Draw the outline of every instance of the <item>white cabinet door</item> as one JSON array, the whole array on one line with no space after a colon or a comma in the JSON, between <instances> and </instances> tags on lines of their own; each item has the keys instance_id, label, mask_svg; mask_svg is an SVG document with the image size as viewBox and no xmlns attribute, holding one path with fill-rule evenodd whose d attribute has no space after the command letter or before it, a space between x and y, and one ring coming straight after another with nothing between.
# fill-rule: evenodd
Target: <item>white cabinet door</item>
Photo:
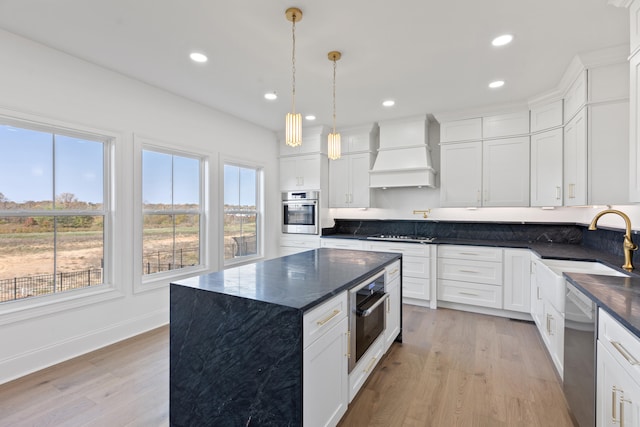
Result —
<instances>
[{"instance_id":1,"label":"white cabinet door","mask_svg":"<svg viewBox=\"0 0 640 427\"><path fill-rule=\"evenodd\" d=\"M386 285L386 290L389 295L389 297L386 302L386 314L385 343L384 348L385 352L392 344L400 331L401 307L400 282L399 278Z\"/></svg>"},{"instance_id":2,"label":"white cabinet door","mask_svg":"<svg viewBox=\"0 0 640 427\"><path fill-rule=\"evenodd\" d=\"M531 189L530 193L531 201L531 206L562 206L563 202L562 194L563 178L563 132L561 128L537 134L531 136Z\"/></svg>"},{"instance_id":3,"label":"white cabinet door","mask_svg":"<svg viewBox=\"0 0 640 427\"><path fill-rule=\"evenodd\" d=\"M441 123L440 128L441 142L462 141L468 141L477 140L482 138L482 118L473 118L471 119L467 119Z\"/></svg>"},{"instance_id":4,"label":"white cabinet door","mask_svg":"<svg viewBox=\"0 0 640 427\"><path fill-rule=\"evenodd\" d=\"M531 132L537 132L555 127L561 126L563 123L563 111L562 107L563 101L559 100L548 104L532 107L530 111L530 124Z\"/></svg>"},{"instance_id":5,"label":"white cabinet door","mask_svg":"<svg viewBox=\"0 0 640 427\"><path fill-rule=\"evenodd\" d=\"M640 202L640 108L638 108L638 102L640 102L640 53L636 53L629 61L630 69L630 124L629 128L630 134L630 143L629 184L629 198L630 202ZM640 1L637 1L633 4L640 15Z\"/></svg>"},{"instance_id":6,"label":"white cabinet door","mask_svg":"<svg viewBox=\"0 0 640 427\"><path fill-rule=\"evenodd\" d=\"M355 208L366 208L370 207L369 170L371 166L371 154L367 152L368 153L354 154L350 155L350 181L351 185L350 192L350 207Z\"/></svg>"},{"instance_id":7,"label":"white cabinet door","mask_svg":"<svg viewBox=\"0 0 640 427\"><path fill-rule=\"evenodd\" d=\"M451 144L441 144L441 207L470 207L481 206L482 176L482 141L477 141L463 143Z\"/></svg>"},{"instance_id":8,"label":"white cabinet door","mask_svg":"<svg viewBox=\"0 0 640 427\"><path fill-rule=\"evenodd\" d=\"M350 154L343 155L340 159L331 161L329 166L330 170L329 183L330 192L329 197L329 207L334 208L350 207L353 208L366 208L370 206L369 171L372 154L368 153Z\"/></svg>"},{"instance_id":9,"label":"white cabinet door","mask_svg":"<svg viewBox=\"0 0 640 427\"><path fill-rule=\"evenodd\" d=\"M596 410L597 426L601 427L608 426L614 427L629 426L640 426L640 386L616 360L599 340L597 346L597 353Z\"/></svg>"},{"instance_id":10,"label":"white cabinet door","mask_svg":"<svg viewBox=\"0 0 640 427\"><path fill-rule=\"evenodd\" d=\"M526 313L530 313L531 307L531 289L531 278L530 251L527 249L512 249L506 248L504 251L504 271L503 284L504 288L503 295L504 298L503 305L504 310L509 310Z\"/></svg>"},{"instance_id":11,"label":"white cabinet door","mask_svg":"<svg viewBox=\"0 0 640 427\"><path fill-rule=\"evenodd\" d=\"M483 142L482 166L483 176L483 206L529 206L529 136L486 141Z\"/></svg>"},{"instance_id":12,"label":"white cabinet door","mask_svg":"<svg viewBox=\"0 0 640 427\"><path fill-rule=\"evenodd\" d=\"M329 207L334 208L349 207L350 188L349 175L350 170L349 161L349 156L344 156L339 159L330 161L329 166Z\"/></svg>"},{"instance_id":13,"label":"white cabinet door","mask_svg":"<svg viewBox=\"0 0 640 427\"><path fill-rule=\"evenodd\" d=\"M564 128L564 150L563 160L564 178L563 180L564 206L581 206L587 204L587 161L586 110L582 109Z\"/></svg>"},{"instance_id":14,"label":"white cabinet door","mask_svg":"<svg viewBox=\"0 0 640 427\"><path fill-rule=\"evenodd\" d=\"M587 70L581 72L564 95L564 119L565 123L572 119L575 113L577 113L585 104L587 100Z\"/></svg>"},{"instance_id":15,"label":"white cabinet door","mask_svg":"<svg viewBox=\"0 0 640 427\"><path fill-rule=\"evenodd\" d=\"M591 105L588 108L587 130L589 151L587 156L588 164L588 204L592 205L611 204L628 204L629 192L629 163L626 159L629 154L629 104L627 100L612 102Z\"/></svg>"},{"instance_id":16,"label":"white cabinet door","mask_svg":"<svg viewBox=\"0 0 640 427\"><path fill-rule=\"evenodd\" d=\"M553 362L560 377L563 378L564 352L564 317L549 303L545 300L544 305L544 315L543 319L544 333L546 335L546 339L543 338Z\"/></svg>"},{"instance_id":17,"label":"white cabinet door","mask_svg":"<svg viewBox=\"0 0 640 427\"><path fill-rule=\"evenodd\" d=\"M305 349L303 353L303 422L305 426L335 426L347 410L349 399L348 393L349 387L347 348L348 318L346 317Z\"/></svg>"},{"instance_id":18,"label":"white cabinet door","mask_svg":"<svg viewBox=\"0 0 640 427\"><path fill-rule=\"evenodd\" d=\"M483 138L489 138L513 136L528 134L529 132L529 110L518 112L484 117L482 119L482 130Z\"/></svg>"},{"instance_id":19,"label":"white cabinet door","mask_svg":"<svg viewBox=\"0 0 640 427\"><path fill-rule=\"evenodd\" d=\"M325 156L318 154L312 154L314 155L287 157L280 158L280 184L281 190L320 190L321 172L321 162L326 160Z\"/></svg>"},{"instance_id":20,"label":"white cabinet door","mask_svg":"<svg viewBox=\"0 0 640 427\"><path fill-rule=\"evenodd\" d=\"M544 301L542 297L542 293L539 285L538 285L536 277L538 265L537 260L532 260L532 272L530 285L531 287L530 301L531 303L531 315L533 319L536 324L541 335L544 335L544 325L543 321L544 311Z\"/></svg>"}]
</instances>

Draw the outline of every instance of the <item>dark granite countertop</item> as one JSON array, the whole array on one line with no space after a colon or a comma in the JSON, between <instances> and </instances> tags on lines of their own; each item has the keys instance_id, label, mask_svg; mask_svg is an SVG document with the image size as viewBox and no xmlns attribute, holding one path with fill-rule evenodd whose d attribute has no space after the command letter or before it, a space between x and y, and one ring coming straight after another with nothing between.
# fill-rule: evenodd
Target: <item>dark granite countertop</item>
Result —
<instances>
[{"instance_id":1,"label":"dark granite countertop","mask_svg":"<svg viewBox=\"0 0 640 427\"><path fill-rule=\"evenodd\" d=\"M640 278L636 277L628 277L610 276L576 273L564 273L564 276L573 284L581 290L600 307L610 314L617 320L638 337L640 337Z\"/></svg>"},{"instance_id":2,"label":"dark granite countertop","mask_svg":"<svg viewBox=\"0 0 640 427\"><path fill-rule=\"evenodd\" d=\"M591 261L600 262L619 271L624 271L620 268L624 262L624 257L620 256L616 256L606 252L586 247L578 244L558 243L548 243L506 240L487 240L465 239L435 238L432 242L428 243L408 242L401 242L411 244L439 244L479 246L514 248L530 249L541 258L546 259L553 259L583 261ZM368 240L366 236L358 235L335 234L331 235L322 236L323 239L346 239L357 240L378 241L380 240ZM633 275L640 275L634 272Z\"/></svg>"},{"instance_id":3,"label":"dark granite countertop","mask_svg":"<svg viewBox=\"0 0 640 427\"><path fill-rule=\"evenodd\" d=\"M171 284L182 286L286 306L306 311L335 295L352 287L400 257L401 254L321 248L291 255L224 270L174 282Z\"/></svg>"}]
</instances>

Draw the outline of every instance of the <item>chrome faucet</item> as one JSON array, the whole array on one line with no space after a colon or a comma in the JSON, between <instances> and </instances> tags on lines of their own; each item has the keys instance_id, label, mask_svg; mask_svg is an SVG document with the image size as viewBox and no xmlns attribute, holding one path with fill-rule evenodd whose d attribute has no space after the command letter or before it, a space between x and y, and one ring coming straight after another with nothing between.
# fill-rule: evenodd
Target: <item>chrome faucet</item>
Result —
<instances>
[{"instance_id":1,"label":"chrome faucet","mask_svg":"<svg viewBox=\"0 0 640 427\"><path fill-rule=\"evenodd\" d=\"M611 213L619 215L624 219L626 226L626 230L623 243L623 247L625 262L622 268L628 271L632 271L634 268L632 264L632 251L638 250L638 245L633 242L631 236L631 222L629 217L621 211L613 209L607 209L596 214L588 228L588 230L596 230L596 225L599 218L606 214Z\"/></svg>"}]
</instances>

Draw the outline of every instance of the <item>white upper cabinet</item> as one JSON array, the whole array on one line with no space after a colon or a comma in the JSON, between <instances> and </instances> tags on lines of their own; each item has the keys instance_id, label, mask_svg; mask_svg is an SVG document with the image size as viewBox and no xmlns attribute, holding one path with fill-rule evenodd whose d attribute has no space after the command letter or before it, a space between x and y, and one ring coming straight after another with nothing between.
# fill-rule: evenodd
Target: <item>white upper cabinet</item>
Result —
<instances>
[{"instance_id":1,"label":"white upper cabinet","mask_svg":"<svg viewBox=\"0 0 640 427\"><path fill-rule=\"evenodd\" d=\"M562 206L563 202L562 191L563 181L563 130L560 128L544 132L531 135L531 156L530 160L531 170L531 176L530 201L531 206Z\"/></svg>"},{"instance_id":2,"label":"white upper cabinet","mask_svg":"<svg viewBox=\"0 0 640 427\"><path fill-rule=\"evenodd\" d=\"M471 118L473 119L457 120L458 121L443 122L440 126L441 142L466 141L478 140L482 138L482 118Z\"/></svg>"},{"instance_id":3,"label":"white upper cabinet","mask_svg":"<svg viewBox=\"0 0 640 427\"><path fill-rule=\"evenodd\" d=\"M279 143L279 148L280 156L287 156L302 155L314 153L327 153L327 139L329 131L329 128L325 126L314 126L316 127L303 128L302 133L303 138L301 146L296 147L292 147L285 144L283 135L282 134Z\"/></svg>"},{"instance_id":4,"label":"white upper cabinet","mask_svg":"<svg viewBox=\"0 0 640 427\"><path fill-rule=\"evenodd\" d=\"M482 141L469 142L452 144L442 144L441 149L441 206L446 207L472 207L481 206L482 178Z\"/></svg>"},{"instance_id":5,"label":"white upper cabinet","mask_svg":"<svg viewBox=\"0 0 640 427\"><path fill-rule=\"evenodd\" d=\"M563 100L557 100L557 101L542 105L532 107L530 111L530 124L531 132L533 133L560 126L563 124Z\"/></svg>"},{"instance_id":6,"label":"white upper cabinet","mask_svg":"<svg viewBox=\"0 0 640 427\"><path fill-rule=\"evenodd\" d=\"M586 122L587 114L584 108L564 127L564 149L563 160L564 178L563 182L564 194L564 206L581 206L587 204L587 151Z\"/></svg>"},{"instance_id":7,"label":"white upper cabinet","mask_svg":"<svg viewBox=\"0 0 640 427\"><path fill-rule=\"evenodd\" d=\"M512 113L490 116L482 118L482 135L484 139L491 138L524 135L529 134L529 110Z\"/></svg>"},{"instance_id":8,"label":"white upper cabinet","mask_svg":"<svg viewBox=\"0 0 640 427\"><path fill-rule=\"evenodd\" d=\"M321 190L321 180L322 162L327 162L326 156L319 154L310 154L312 155L300 156L282 157L280 160L280 186L282 191L291 190Z\"/></svg>"},{"instance_id":9,"label":"white upper cabinet","mask_svg":"<svg viewBox=\"0 0 640 427\"><path fill-rule=\"evenodd\" d=\"M349 154L343 155L340 159L330 161L329 168L329 207L334 208L346 207L355 208L366 208L370 206L369 171L371 164L371 153L360 153L358 154Z\"/></svg>"},{"instance_id":10,"label":"white upper cabinet","mask_svg":"<svg viewBox=\"0 0 640 427\"><path fill-rule=\"evenodd\" d=\"M640 48L640 1L636 0L631 5L629 8L630 14L630 53L635 55L636 51Z\"/></svg>"},{"instance_id":11,"label":"white upper cabinet","mask_svg":"<svg viewBox=\"0 0 640 427\"><path fill-rule=\"evenodd\" d=\"M483 142L482 168L483 182L483 206L529 206L529 136L491 140Z\"/></svg>"},{"instance_id":12,"label":"white upper cabinet","mask_svg":"<svg viewBox=\"0 0 640 427\"><path fill-rule=\"evenodd\" d=\"M568 122L587 102L587 71L583 70L565 93L564 98L564 123Z\"/></svg>"}]
</instances>

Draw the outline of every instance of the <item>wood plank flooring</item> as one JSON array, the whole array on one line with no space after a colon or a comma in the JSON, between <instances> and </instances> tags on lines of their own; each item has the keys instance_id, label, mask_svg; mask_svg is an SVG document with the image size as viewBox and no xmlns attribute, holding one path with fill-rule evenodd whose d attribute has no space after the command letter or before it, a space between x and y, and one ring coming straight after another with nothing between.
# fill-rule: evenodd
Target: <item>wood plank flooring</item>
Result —
<instances>
[{"instance_id":1,"label":"wood plank flooring","mask_svg":"<svg viewBox=\"0 0 640 427\"><path fill-rule=\"evenodd\" d=\"M562 427L572 425L560 385L534 325L530 323L444 309L433 310L404 305L404 344L395 344L373 373L341 422L339 427L378 426L546 426ZM164 327L0 386L0 426L168 426L169 328Z\"/></svg>"}]
</instances>

